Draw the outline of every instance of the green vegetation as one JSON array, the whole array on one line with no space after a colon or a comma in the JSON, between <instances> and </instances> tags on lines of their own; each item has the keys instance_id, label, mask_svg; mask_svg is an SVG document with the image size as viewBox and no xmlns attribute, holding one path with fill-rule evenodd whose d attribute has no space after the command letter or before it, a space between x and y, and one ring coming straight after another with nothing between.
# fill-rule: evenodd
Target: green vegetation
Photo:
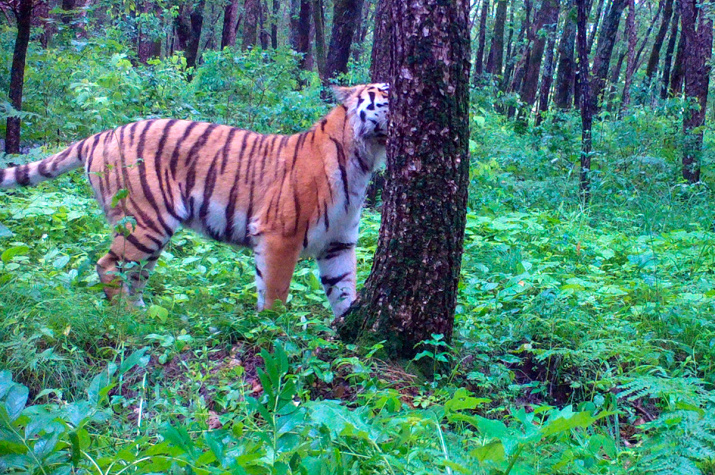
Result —
<instances>
[{"instance_id":1,"label":"green vegetation","mask_svg":"<svg viewBox=\"0 0 715 475\"><path fill-rule=\"evenodd\" d=\"M0 473L199 473L481 473L485 474L588 473L715 473L715 320L715 233L713 229L713 134L706 130L702 185L680 183L681 103L675 98L651 107L634 107L617 120L604 111L594 126L593 193L588 208L579 206L577 176L580 124L575 113L554 117L517 134L513 122L495 113L491 90L473 92L471 185L465 252L454 342L447 347L437 334L414 363L380 361L380 349L346 346L335 339L330 314L313 262L300 262L286 308L256 314L251 252L212 242L186 230L178 233L162 256L146 291L147 310L130 312L105 303L93 265L109 244L108 229L83 177L77 172L31 189L3 191L0 198ZM215 121L263 131L290 132L306 128L325 111L317 78L304 72L309 86L297 93L295 59L290 52L206 52L192 82L187 82L180 56L154 61L147 67L131 67L122 43L104 38L44 51L31 44L25 96L23 137L44 147L20 158L32 161L78 138L140 118L155 116ZM364 215L358 253L360 283L367 277L379 230L379 214L371 210ZM6 88L12 31L0 32L0 88Z\"/></svg>"}]
</instances>

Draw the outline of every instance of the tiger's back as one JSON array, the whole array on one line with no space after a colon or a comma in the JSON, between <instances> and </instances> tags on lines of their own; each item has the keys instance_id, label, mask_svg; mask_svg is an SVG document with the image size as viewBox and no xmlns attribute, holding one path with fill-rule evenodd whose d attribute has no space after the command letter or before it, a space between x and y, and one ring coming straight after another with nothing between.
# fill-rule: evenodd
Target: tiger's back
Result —
<instances>
[{"instance_id":1,"label":"tiger's back","mask_svg":"<svg viewBox=\"0 0 715 475\"><path fill-rule=\"evenodd\" d=\"M180 224L195 229L217 240L254 248L256 255L256 275L260 308L271 304L274 298L285 300L295 264L300 254L317 257L327 295L337 316L350 305L338 300L354 300L354 251L361 205L371 173L384 156L387 104L387 86L369 85L339 91L344 102L308 131L293 135L266 135L222 125L170 119L140 121L94 135L45 160L0 172L1 186L33 184L83 164L97 199L112 225L120 224L125 229L116 229L110 251L98 261L98 271L109 298L123 291L141 301L141 289L163 248ZM116 286L116 276L127 263L141 263L141 269L131 271L128 285ZM348 289L331 298L334 288L341 283ZM131 224L121 220L126 217L134 218Z\"/></svg>"}]
</instances>

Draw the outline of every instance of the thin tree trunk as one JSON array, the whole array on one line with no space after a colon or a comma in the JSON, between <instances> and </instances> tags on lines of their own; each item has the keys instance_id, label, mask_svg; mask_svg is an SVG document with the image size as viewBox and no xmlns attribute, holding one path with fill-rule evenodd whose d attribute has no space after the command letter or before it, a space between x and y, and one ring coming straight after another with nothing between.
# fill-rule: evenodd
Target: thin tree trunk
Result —
<instances>
[{"instance_id":1,"label":"thin tree trunk","mask_svg":"<svg viewBox=\"0 0 715 475\"><path fill-rule=\"evenodd\" d=\"M663 72L661 78L661 93L660 95L662 99L666 99L668 97L670 88L670 80L672 59L678 34L679 16L679 2L676 2L677 6L673 15L668 43L664 60Z\"/></svg>"},{"instance_id":2,"label":"thin tree trunk","mask_svg":"<svg viewBox=\"0 0 715 475\"><path fill-rule=\"evenodd\" d=\"M626 21L627 43L627 55L628 61L624 86L623 95L621 106L621 112L630 106L630 91L633 75L635 71L635 50L637 40L635 26L635 0L628 0L628 13Z\"/></svg>"},{"instance_id":3,"label":"thin tree trunk","mask_svg":"<svg viewBox=\"0 0 715 475\"><path fill-rule=\"evenodd\" d=\"M596 9L595 20L588 37L587 52L590 56L595 39L597 30L602 17L603 13L604 0L599 0ZM592 3L592 0L589 0L586 7L589 11Z\"/></svg>"},{"instance_id":4,"label":"thin tree trunk","mask_svg":"<svg viewBox=\"0 0 715 475\"><path fill-rule=\"evenodd\" d=\"M243 34L242 49L245 50L256 46L258 39L258 28L260 13L260 0L245 0L244 4L243 23Z\"/></svg>"},{"instance_id":5,"label":"thin tree trunk","mask_svg":"<svg viewBox=\"0 0 715 475\"><path fill-rule=\"evenodd\" d=\"M695 0L681 0L682 35L686 37L687 52L685 59L685 98L691 101L691 106L684 112L683 119L684 143L683 147L682 170L683 177L690 183L696 183L700 181L700 165L703 142L703 134L702 127L705 123L707 101L713 42L713 21L712 16L708 15L708 10L701 8L708 2Z\"/></svg>"},{"instance_id":6,"label":"thin tree trunk","mask_svg":"<svg viewBox=\"0 0 715 475\"><path fill-rule=\"evenodd\" d=\"M280 11L280 0L272 0L272 16L270 20L271 28L271 46L274 50L278 48L278 22Z\"/></svg>"},{"instance_id":7,"label":"thin tree trunk","mask_svg":"<svg viewBox=\"0 0 715 475\"><path fill-rule=\"evenodd\" d=\"M361 10L361 13L354 36L351 48L351 55L355 64L359 63L361 58L364 47L364 43L366 35L369 18L372 8L372 2L365 2Z\"/></svg>"},{"instance_id":8,"label":"thin tree trunk","mask_svg":"<svg viewBox=\"0 0 715 475\"><path fill-rule=\"evenodd\" d=\"M291 47L298 53L302 55L299 61L299 68L302 70L307 70L307 64L310 48L310 36L311 0L295 0L295 3L290 6L297 11L291 13L291 35L290 39Z\"/></svg>"},{"instance_id":9,"label":"thin tree trunk","mask_svg":"<svg viewBox=\"0 0 715 475\"><path fill-rule=\"evenodd\" d=\"M179 15L176 19L176 30L179 49L184 50L188 68L194 68L197 64L200 41L200 37L202 29L205 0L199 0L194 4L185 4Z\"/></svg>"},{"instance_id":10,"label":"thin tree trunk","mask_svg":"<svg viewBox=\"0 0 715 475\"><path fill-rule=\"evenodd\" d=\"M544 0L539 11L536 15L534 22L529 33L530 48L523 82L520 89L520 96L521 100L526 106L526 111L530 111L536 99L536 95L539 77L546 39L547 37L552 38L558 22L559 6L559 0ZM542 28L546 31L546 35L541 33ZM524 117L529 117L525 113Z\"/></svg>"},{"instance_id":11,"label":"thin tree trunk","mask_svg":"<svg viewBox=\"0 0 715 475\"><path fill-rule=\"evenodd\" d=\"M687 39L684 33L685 28L683 23L682 12L682 4L684 0L680 0L681 8L680 6L681 14L680 22L681 24L681 31L676 52L675 60L671 74L669 95L673 97L681 94L682 92L685 73L684 66L686 45Z\"/></svg>"},{"instance_id":12,"label":"thin tree trunk","mask_svg":"<svg viewBox=\"0 0 715 475\"><path fill-rule=\"evenodd\" d=\"M590 196L590 178L592 138L591 134L592 124L592 101L590 97L590 84L586 34L587 10L587 0L576 0L578 12L577 25L577 39L579 59L579 76L580 84L579 88L580 96L579 100L580 104L582 124L582 140L580 162L580 190L581 198L584 203L588 203Z\"/></svg>"},{"instance_id":13,"label":"thin tree trunk","mask_svg":"<svg viewBox=\"0 0 715 475\"><path fill-rule=\"evenodd\" d=\"M540 84L539 101L538 111L536 117L536 126L540 125L543 119L543 115L549 110L549 95L553 81L555 48L555 43L556 31L555 33L556 24L553 29L555 30L550 33L547 44L546 55L543 71Z\"/></svg>"},{"instance_id":14,"label":"thin tree trunk","mask_svg":"<svg viewBox=\"0 0 715 475\"><path fill-rule=\"evenodd\" d=\"M525 15L516 42L517 45L523 45L519 55L512 52L508 53L502 81L502 89L508 92L519 91L525 72L525 67L529 60L531 39L530 31L531 19L531 0L524 0L525 7ZM510 118L516 110L512 107L509 111ZM514 61L515 56L519 58L518 61ZM527 39L523 42L525 35Z\"/></svg>"},{"instance_id":15,"label":"thin tree trunk","mask_svg":"<svg viewBox=\"0 0 715 475\"><path fill-rule=\"evenodd\" d=\"M258 37L261 48L264 51L268 49L270 40L270 34L267 27L267 20L266 15L267 9L267 5L265 0L259 0L258 29Z\"/></svg>"},{"instance_id":16,"label":"thin tree trunk","mask_svg":"<svg viewBox=\"0 0 715 475\"><path fill-rule=\"evenodd\" d=\"M334 5L332 30L328 52L326 59L324 81L327 81L347 72L347 67L350 55L350 49L360 16L363 2L363 0L335 0Z\"/></svg>"},{"instance_id":17,"label":"thin tree trunk","mask_svg":"<svg viewBox=\"0 0 715 475\"><path fill-rule=\"evenodd\" d=\"M647 65L645 74L644 85L646 89L649 88L653 77L656 74L663 42L667 33L669 24L671 20L673 9L673 0L662 0L660 5L663 5L663 14L661 20L660 26L656 34Z\"/></svg>"},{"instance_id":18,"label":"thin tree trunk","mask_svg":"<svg viewBox=\"0 0 715 475\"><path fill-rule=\"evenodd\" d=\"M480 18L478 40L478 47L474 62L474 72L473 83L478 84L484 71L483 59L486 40L486 28L489 9L489 0L483 0L480 14Z\"/></svg>"},{"instance_id":19,"label":"thin tree trunk","mask_svg":"<svg viewBox=\"0 0 715 475\"><path fill-rule=\"evenodd\" d=\"M467 0L416 0L409 3L390 0L390 15L393 23L390 110L388 151L388 184L385 189L382 227L371 273L357 300L342 321L337 322L339 335L345 340L365 342L387 340L386 349L391 355L410 358L421 349L418 344L440 333L447 342L451 340L465 228L469 162L468 148L469 6Z\"/></svg>"},{"instance_id":20,"label":"thin tree trunk","mask_svg":"<svg viewBox=\"0 0 715 475\"><path fill-rule=\"evenodd\" d=\"M326 78L326 52L325 39L324 16L324 11L323 0L314 0L313 7L313 22L315 34L315 58L317 65L319 74L321 78Z\"/></svg>"},{"instance_id":21,"label":"thin tree trunk","mask_svg":"<svg viewBox=\"0 0 715 475\"><path fill-rule=\"evenodd\" d=\"M604 17L598 39L595 57L593 63L593 75L589 90L589 95L594 114L598 109L598 105L599 99L604 89L609 70L609 66L622 13L628 1L629 0L613 0L609 8Z\"/></svg>"},{"instance_id":22,"label":"thin tree trunk","mask_svg":"<svg viewBox=\"0 0 715 475\"><path fill-rule=\"evenodd\" d=\"M138 61L142 64L147 64L148 60L152 58L159 57L161 54L161 37L158 38L151 34L147 27L143 22L139 22L137 26L137 55ZM144 2L139 7L145 16L157 15L157 5L148 2Z\"/></svg>"},{"instance_id":23,"label":"thin tree trunk","mask_svg":"<svg viewBox=\"0 0 715 475\"><path fill-rule=\"evenodd\" d=\"M33 0L20 0L14 11L16 18L17 34L15 42L12 64L10 74L10 81L8 97L13 108L17 111L21 111L22 107L24 80L24 72L26 60L26 56L30 38L33 4ZM6 132L5 153L10 154L20 154L21 120L19 117L8 117L6 124Z\"/></svg>"},{"instance_id":24,"label":"thin tree trunk","mask_svg":"<svg viewBox=\"0 0 715 475\"><path fill-rule=\"evenodd\" d=\"M498 0L497 4L493 35L491 40L490 51L487 63L487 73L497 76L502 75L504 46L504 30L506 18L507 4L507 0Z\"/></svg>"},{"instance_id":25,"label":"thin tree trunk","mask_svg":"<svg viewBox=\"0 0 715 475\"><path fill-rule=\"evenodd\" d=\"M574 0L570 0L565 14L564 27L563 33L559 42L559 58L557 72L557 77L554 96L554 103L557 108L564 110L570 108L573 100L573 95L576 71L576 67L574 57L574 50L577 28L577 9L575 5Z\"/></svg>"},{"instance_id":26,"label":"thin tree trunk","mask_svg":"<svg viewBox=\"0 0 715 475\"><path fill-rule=\"evenodd\" d=\"M222 49L228 46L231 47L235 46L236 40L236 28L235 28L237 21L239 4L239 0L230 0L230 2L224 9L224 16L222 32L221 47Z\"/></svg>"}]
</instances>

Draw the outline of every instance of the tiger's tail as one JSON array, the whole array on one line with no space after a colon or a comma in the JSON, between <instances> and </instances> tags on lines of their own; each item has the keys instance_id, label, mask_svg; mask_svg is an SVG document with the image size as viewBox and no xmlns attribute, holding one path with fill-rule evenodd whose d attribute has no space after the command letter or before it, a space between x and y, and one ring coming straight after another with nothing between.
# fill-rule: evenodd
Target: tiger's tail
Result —
<instances>
[{"instance_id":1,"label":"tiger's tail","mask_svg":"<svg viewBox=\"0 0 715 475\"><path fill-rule=\"evenodd\" d=\"M13 188L19 186L32 186L44 181L54 178L62 174L82 166L83 164L82 150L87 141L85 140L76 143L63 151L39 161L8 168L4 169L0 169L0 188Z\"/></svg>"}]
</instances>

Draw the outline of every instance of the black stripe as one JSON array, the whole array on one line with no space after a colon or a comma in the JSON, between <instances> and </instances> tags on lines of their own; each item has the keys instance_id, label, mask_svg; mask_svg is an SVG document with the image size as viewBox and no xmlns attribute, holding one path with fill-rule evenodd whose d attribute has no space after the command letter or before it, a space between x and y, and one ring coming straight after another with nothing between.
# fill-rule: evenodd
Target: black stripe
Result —
<instances>
[{"instance_id":1,"label":"black stripe","mask_svg":"<svg viewBox=\"0 0 715 475\"><path fill-rule=\"evenodd\" d=\"M208 214L209 205L214 192L217 175L216 167L217 165L217 158L221 150L218 150L212 161L208 171L204 187L203 200L199 212L199 218L207 231L209 227L206 222L206 218Z\"/></svg>"},{"instance_id":2,"label":"black stripe","mask_svg":"<svg viewBox=\"0 0 715 475\"><path fill-rule=\"evenodd\" d=\"M234 215L236 208L236 203L240 178L241 164L245 152L247 139L250 133L246 131L244 131L243 139L238 158L236 171L234 177L233 184L229 194L229 198L225 213L226 213L226 223L225 236L227 240L231 240L234 226Z\"/></svg>"},{"instance_id":3,"label":"black stripe","mask_svg":"<svg viewBox=\"0 0 715 475\"><path fill-rule=\"evenodd\" d=\"M263 179L266 161L270 155L272 158L272 153L276 142L279 136L274 135L269 145L266 146L266 150L262 158L261 170L259 178L259 182L263 183Z\"/></svg>"},{"instance_id":4,"label":"black stripe","mask_svg":"<svg viewBox=\"0 0 715 475\"><path fill-rule=\"evenodd\" d=\"M172 195L170 200L167 195L171 195L170 185L168 177L165 183L162 177L162 173L161 160L168 137L171 129L178 121L174 119L167 121L162 131L154 158L154 167L158 183L158 187L161 193L164 205L166 209L176 220L181 221L174 208L173 197Z\"/></svg>"},{"instance_id":5,"label":"black stripe","mask_svg":"<svg viewBox=\"0 0 715 475\"><path fill-rule=\"evenodd\" d=\"M16 183L21 186L27 186L30 184L29 171L29 166L26 164L16 167Z\"/></svg>"},{"instance_id":6,"label":"black stripe","mask_svg":"<svg viewBox=\"0 0 715 475\"><path fill-rule=\"evenodd\" d=\"M263 275L260 269L256 266L256 272L257 276L261 278L262 279L263 279Z\"/></svg>"},{"instance_id":7,"label":"black stripe","mask_svg":"<svg viewBox=\"0 0 715 475\"><path fill-rule=\"evenodd\" d=\"M349 275L349 271L345 273L336 277L321 276L320 280L322 285L330 287L333 287L344 279Z\"/></svg>"},{"instance_id":8,"label":"black stripe","mask_svg":"<svg viewBox=\"0 0 715 475\"><path fill-rule=\"evenodd\" d=\"M137 148L137 159L142 159L137 161L137 171L144 196L149 204L153 209L159 222L164 229L165 233L169 235L173 234L173 229L164 220L158 203L152 191L147 179L147 173L146 162L142 157L144 150L144 145L148 131L154 122L153 121L146 124L146 126L142 131L139 138L139 142ZM159 178L159 188L162 188L160 177ZM161 233L160 229L155 229L156 232ZM166 125L164 128L164 133L166 130Z\"/></svg>"},{"instance_id":9,"label":"black stripe","mask_svg":"<svg viewBox=\"0 0 715 475\"><path fill-rule=\"evenodd\" d=\"M345 205L346 211L350 202L349 189L347 174L345 166L345 156L342 145L338 141L332 137L329 137L331 141L335 144L337 152L338 158L338 162L345 195L346 200Z\"/></svg>"},{"instance_id":10,"label":"black stripe","mask_svg":"<svg viewBox=\"0 0 715 475\"><path fill-rule=\"evenodd\" d=\"M40 162L37 169L38 173L42 176L46 178L52 178L53 176L52 174L47 171L48 160L46 159Z\"/></svg>"},{"instance_id":11,"label":"black stripe","mask_svg":"<svg viewBox=\"0 0 715 475\"><path fill-rule=\"evenodd\" d=\"M317 259L320 260L329 260L338 256L342 253L347 250L353 249L355 247L355 243L335 242L331 242L320 254Z\"/></svg>"},{"instance_id":12,"label":"black stripe","mask_svg":"<svg viewBox=\"0 0 715 475\"><path fill-rule=\"evenodd\" d=\"M292 235L296 235L298 231L300 215L301 208L299 198L294 186L294 191L293 196L294 200L295 218L295 222L293 231Z\"/></svg>"},{"instance_id":13,"label":"black stripe","mask_svg":"<svg viewBox=\"0 0 715 475\"><path fill-rule=\"evenodd\" d=\"M299 135L295 145L295 149L294 154L291 170L294 168L298 157L298 154L303 145L304 142L307 134L305 133L304 133L299 134Z\"/></svg>"},{"instance_id":14,"label":"black stripe","mask_svg":"<svg viewBox=\"0 0 715 475\"><path fill-rule=\"evenodd\" d=\"M132 244L138 250L145 253L150 255L156 252L159 249L152 249L146 246L139 241L134 235L130 234L130 235L126 236L126 240Z\"/></svg>"},{"instance_id":15,"label":"black stripe","mask_svg":"<svg viewBox=\"0 0 715 475\"><path fill-rule=\"evenodd\" d=\"M179 155L182 149L183 142L190 136L191 132L198 124L197 122L190 122L185 131L183 136L178 140L175 148L170 159L169 168L171 172L171 176L175 178L178 163Z\"/></svg>"},{"instance_id":16,"label":"black stripe","mask_svg":"<svg viewBox=\"0 0 715 475\"><path fill-rule=\"evenodd\" d=\"M255 139L248 155L248 161L246 170L246 174L244 180L244 184L248 184L249 182L249 177L250 173L249 171L252 167L255 161L254 158L254 154L257 144L258 143L260 139ZM261 136L261 138L263 137L265 136Z\"/></svg>"},{"instance_id":17,"label":"black stripe","mask_svg":"<svg viewBox=\"0 0 715 475\"><path fill-rule=\"evenodd\" d=\"M223 152L221 168L220 172L222 175L225 171L228 161L229 154L230 148L232 144L233 137L239 129L231 128L227 137L226 142L223 148Z\"/></svg>"}]
</instances>

